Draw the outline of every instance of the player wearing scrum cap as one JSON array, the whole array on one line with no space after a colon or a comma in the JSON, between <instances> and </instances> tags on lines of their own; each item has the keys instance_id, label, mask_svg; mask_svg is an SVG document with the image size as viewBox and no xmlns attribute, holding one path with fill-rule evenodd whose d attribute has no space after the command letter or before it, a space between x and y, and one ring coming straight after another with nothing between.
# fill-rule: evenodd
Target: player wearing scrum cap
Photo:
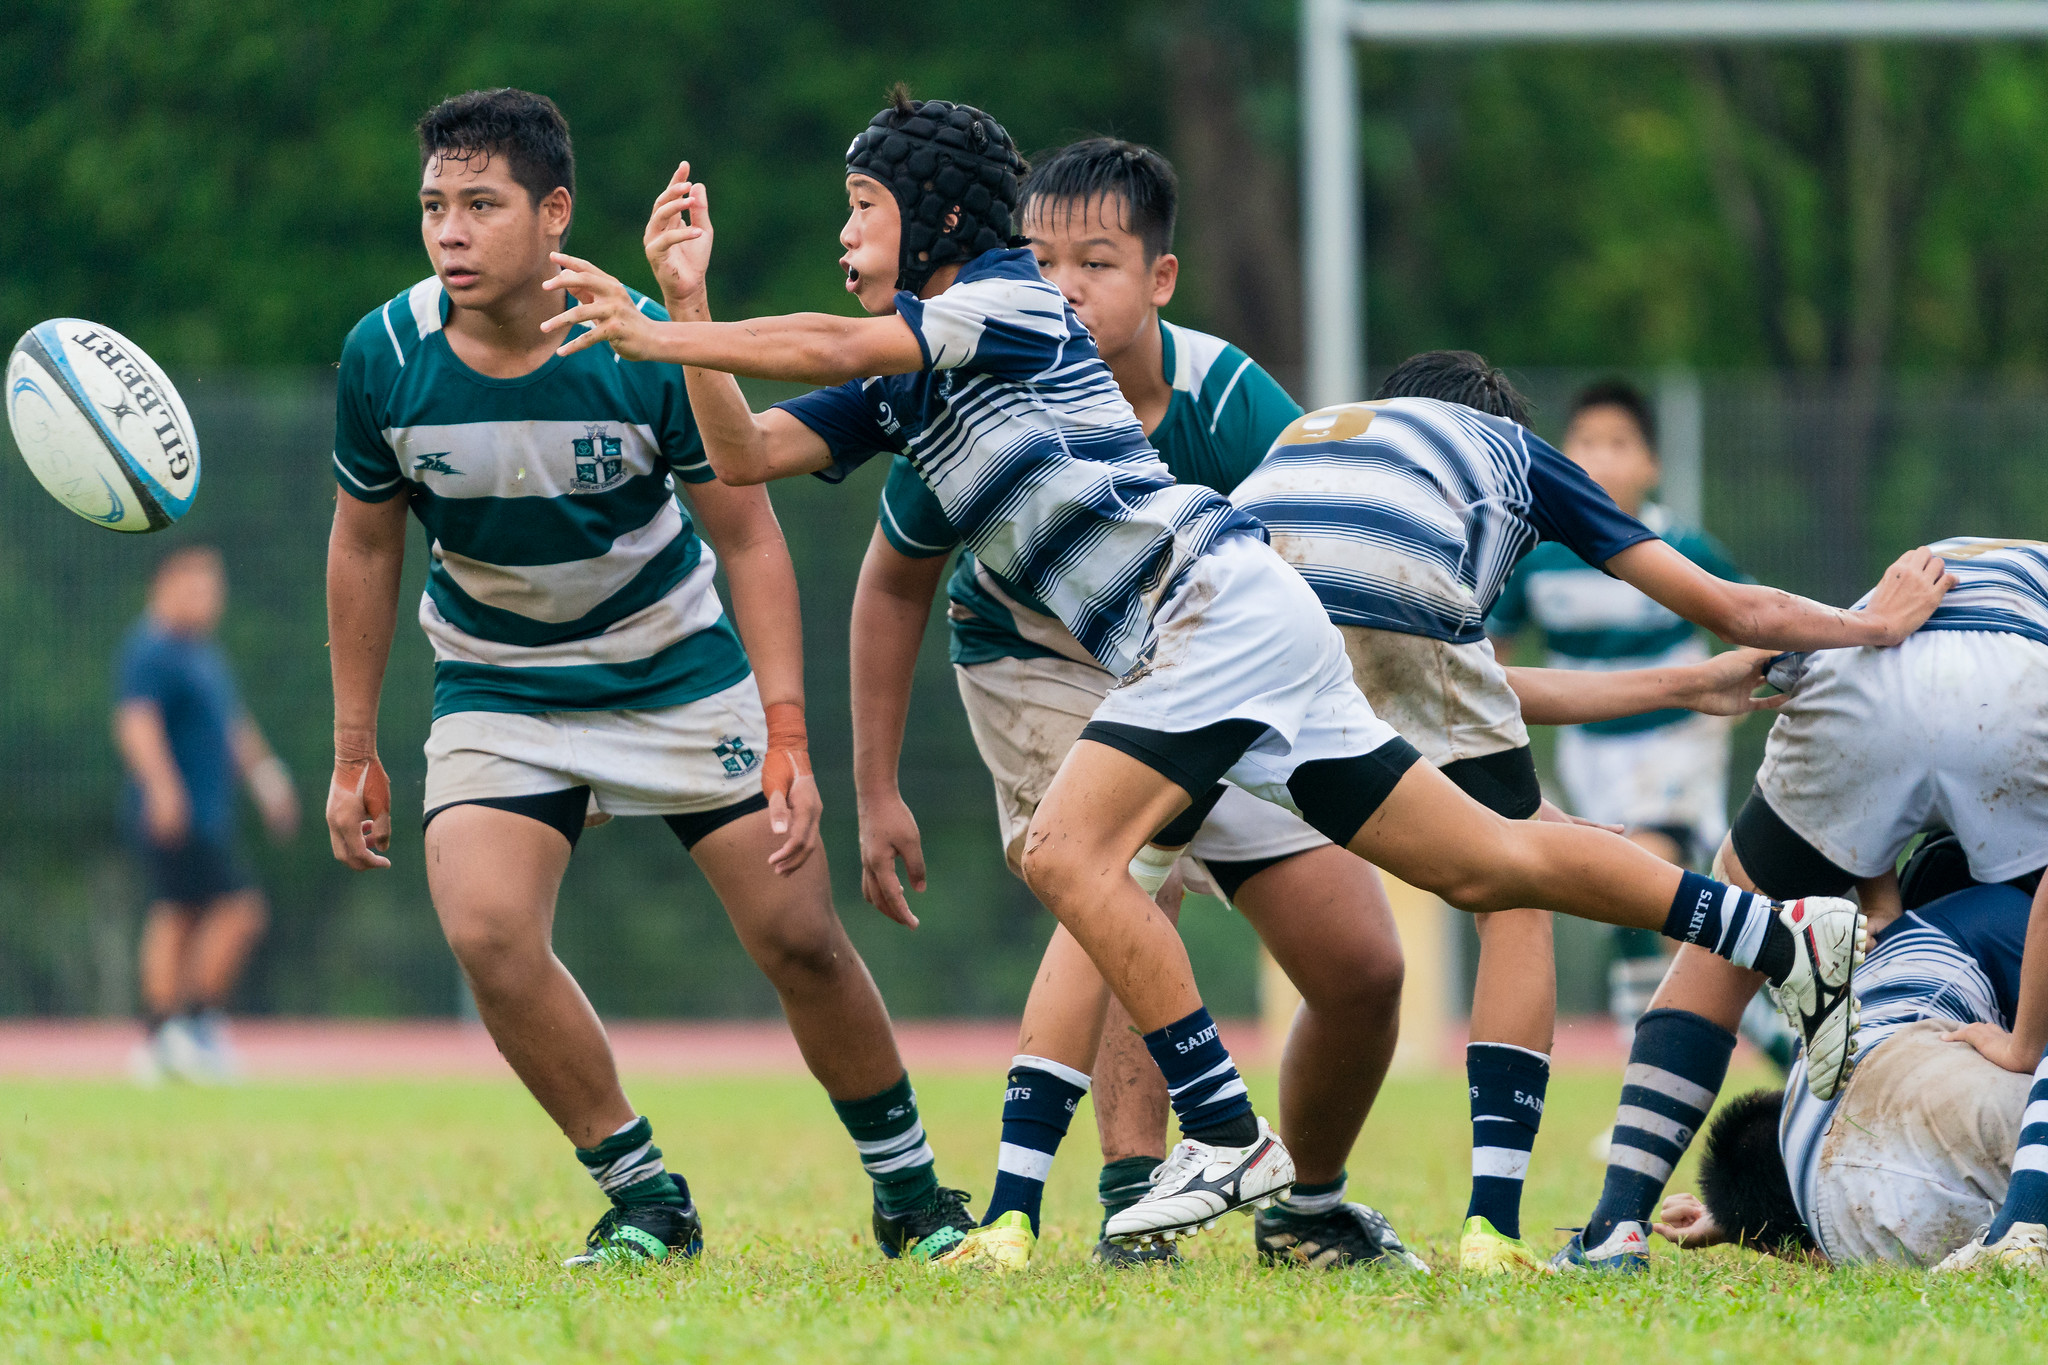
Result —
<instances>
[{"instance_id":1,"label":"player wearing scrum cap","mask_svg":"<svg viewBox=\"0 0 2048 1365\"><path fill-rule=\"evenodd\" d=\"M1345 1161L1381 1084L1396 1041L1402 960L1389 906L1374 870L1283 809L1232 788L1193 838L1190 865L1201 889L1219 892L1254 924L1305 996L1281 1063L1281 1128L1300 1177L1289 1197L1258 1221L1260 1252L1324 1266L1412 1258L1377 1211L1345 1200ZM1179 264L1171 249L1178 194L1172 167L1152 149L1102 137L1067 146L1037 162L1021 186L1023 230L1041 272L1062 290L1173 477L1227 493L1262 460L1272 440L1301 411L1272 378L1235 345L1160 318L1176 286ZM1056 926L1031 992L1006 1086L996 1185L978 1231L942 1260L1020 1269L1035 1250L1043 1185L1079 1094L1092 1090L1104 1164L1098 1186L1106 1221L1143 1196L1167 1149L1168 1093L1128 1018L1071 935ZM946 579L952 660L977 746L995 782L1001 840L1012 871L1019 871L1027 828L1062 759L1116 680L1025 589L998 576L966 549ZM900 914L909 910L895 865L902 858L914 889L924 889L919 829L896 784L915 661L938 583L961 536L906 456L893 460L853 606L855 751L866 894ZM1074 1071L1036 1054L1040 1038L1072 1021L1101 1033L1093 1065ZM1149 866L1132 864L1170 918L1178 915L1182 879L1169 871L1191 828ZM1113 1265L1173 1254L1170 1247L1132 1250L1102 1239L1095 1256Z\"/></svg>"},{"instance_id":2,"label":"player wearing scrum cap","mask_svg":"<svg viewBox=\"0 0 2048 1365\"><path fill-rule=\"evenodd\" d=\"M1858 914L1846 901L1778 905L1677 869L1602 829L1509 821L1471 800L1371 711L1318 597L1265 542L1262 526L1209 488L1173 482L1085 329L1026 249L1008 245L1021 162L1002 127L982 111L898 94L849 149L842 268L867 318L810 314L713 323L704 286L713 242L707 192L681 166L654 206L645 246L676 321L650 319L623 285L590 263L558 254L558 286L582 302L544 324L570 355L606 342L622 357L683 364L707 454L721 480L743 485L812 472L836 483L879 454L906 454L978 561L1032 594L1118 682L1067 755L1026 833L1024 878L1102 972L1164 1074L1183 1136L1143 1199L1108 1222L1110 1240L1138 1242L1190 1235L1231 1211L1271 1202L1294 1184L1293 1160L1254 1109L1201 998L1177 931L1128 873L1129 862L1163 827L1225 780L1301 816L1328 839L1471 912L1533 906L1665 931L1755 967L1815 1011L1813 1031L1844 1026L1842 1000L1862 941ZM1845 622L1858 638L1891 642L1923 618L1943 589L1938 575L1899 583L1900 609ZM756 415L732 378L736 373L829 386ZM1091 1037L1051 1038L1038 1054L1078 1072L1090 1064ZM1519 439L1472 412L1500 444ZM1767 611L1757 629L1768 638L1784 621Z\"/></svg>"},{"instance_id":3,"label":"player wearing scrum cap","mask_svg":"<svg viewBox=\"0 0 2048 1365\"><path fill-rule=\"evenodd\" d=\"M677 370L622 362L601 350L563 358L541 325L564 301L542 286L570 222L575 170L567 125L550 100L518 90L457 95L420 122L422 235L436 272L361 321L342 352L335 455L339 493L327 567L337 755L327 814L335 855L355 869L389 866L389 788L376 749L377 704L396 616L408 507L431 536L428 586L418 613L437 655L425 795L425 860L433 903L494 1041L612 1203L572 1264L696 1255L703 1231L685 1181L665 1168L650 1125L624 1096L602 1025L549 941L560 883L582 830L615 816L663 816L719 896L746 949L774 984L799 1045L854 1141L875 1186L875 1234L889 1256L942 1251L972 1226L958 1192L941 1190L883 1003L835 913L817 829L821 805L806 751L798 599L788 552L766 496L714 481ZM723 560L737 619L727 619L712 582Z\"/></svg>"}]
</instances>

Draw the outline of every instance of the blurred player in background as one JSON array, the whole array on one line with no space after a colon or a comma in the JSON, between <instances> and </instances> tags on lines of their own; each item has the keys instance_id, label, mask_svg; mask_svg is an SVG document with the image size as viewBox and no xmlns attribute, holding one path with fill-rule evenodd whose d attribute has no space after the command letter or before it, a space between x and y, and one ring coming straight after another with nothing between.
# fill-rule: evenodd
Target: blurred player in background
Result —
<instances>
[{"instance_id":1,"label":"blurred player in background","mask_svg":"<svg viewBox=\"0 0 2048 1365\"><path fill-rule=\"evenodd\" d=\"M702 1248L702 1225L685 1180L666 1169L651 1126L624 1095L603 1025L550 943L559 888L582 830L616 816L662 816L713 888L747 951L773 984L805 1060L829 1096L874 1186L874 1235L889 1257L949 1247L973 1226L956 1191L943 1191L883 1002L836 914L817 828L822 807L807 755L799 601L787 547L766 494L713 480L677 368L624 363L602 349L562 358L541 323L563 310L548 257L570 229L575 178L569 127L550 100L520 90L456 95L419 122L421 233L435 273L362 319L342 350L334 458L339 489L327 571L337 759L326 812L335 856L358 870L389 866L389 786L376 750L378 702L396 619L409 509L433 537L428 585L418 613L437 655L424 803L426 869L435 909L495 1043L611 1203L571 1266L692 1257ZM729 621L712 580L722 560L735 610Z\"/></svg>"},{"instance_id":2,"label":"blurred player in background","mask_svg":"<svg viewBox=\"0 0 2048 1365\"><path fill-rule=\"evenodd\" d=\"M1192 840L1198 888L1225 896L1256 926L1305 997L1281 1063L1282 1128L1300 1177L1288 1197L1254 1223L1260 1253L1328 1267L1408 1255L1378 1212L1346 1200L1345 1161L1382 1082L1396 1042L1402 959L1390 908L1374 871L1291 814L1231 788ZM1022 225L1043 275L1063 291L1173 477L1227 493L1261 462L1271 442L1301 411L1272 378L1234 345L1161 319L1179 276L1171 246L1178 196L1172 167L1152 149L1096 138L1050 153L1022 183ZM1168 1091L1132 1023L1070 933L1056 926L1032 991L1007 1087L996 1186L979 1230L945 1259L1021 1269L1035 1249L1042 1189L1073 1103L1091 1087L1104 1164L1098 1186L1105 1222L1141 1197L1167 1150ZM1010 869L1019 872L1028 824L1067 752L1115 681L1032 596L962 551L947 584L952 661L977 747L995 780L1000 832ZM913 889L924 889L922 839L896 784L914 666L935 591L960 536L906 456L894 459L853 605L855 775L860 794L865 893L907 914L895 861L902 857ZM1102 1040L1088 1075L1034 1055L1033 1035L1060 1015L1092 1020ZM1142 853L1132 872L1177 919L1183 886L1173 862L1191 829L1161 858ZM1109 1265L1172 1257L1172 1247L1124 1248L1103 1238L1094 1254Z\"/></svg>"},{"instance_id":3,"label":"blurred player in background","mask_svg":"<svg viewBox=\"0 0 2048 1365\"><path fill-rule=\"evenodd\" d=\"M1623 826L1632 840L1668 861L1697 869L1706 867L1726 830L1730 719L1663 709L1636 717L1560 729L1557 739L1556 767L1570 813L1604 824ZM1634 587L1587 564L1557 542L1541 544L1521 562L1487 621L1491 634L1511 638L1530 626L1539 632L1548 665L1559 668L1617 670L1692 663L1709 654L1706 633ZM1648 500L1662 478L1654 413L1641 391L1622 379L1611 379L1589 386L1574 399L1561 449L1626 511L1704 571L1733 582L1750 582L1712 537L1675 521L1665 506ZM1610 1010L1625 1033L1631 1032L1662 976L1667 958L1659 935L1617 929L1610 978ZM1781 1067L1790 1064L1791 1036L1766 1005L1758 1012L1765 1044Z\"/></svg>"},{"instance_id":4,"label":"blurred player in background","mask_svg":"<svg viewBox=\"0 0 2048 1365\"><path fill-rule=\"evenodd\" d=\"M218 550L196 545L175 549L158 565L145 612L122 645L116 669L115 738L129 777L122 804L123 823L145 872L150 903L140 948L139 986L149 1035L132 1064L137 1080L152 1084L167 1075L203 1083L229 1080L236 1073L222 1012L267 922L267 904L238 850L235 788L246 781L272 839L282 842L295 833L301 812L289 775L240 700L227 658L214 637L226 602L226 577Z\"/></svg>"}]
</instances>

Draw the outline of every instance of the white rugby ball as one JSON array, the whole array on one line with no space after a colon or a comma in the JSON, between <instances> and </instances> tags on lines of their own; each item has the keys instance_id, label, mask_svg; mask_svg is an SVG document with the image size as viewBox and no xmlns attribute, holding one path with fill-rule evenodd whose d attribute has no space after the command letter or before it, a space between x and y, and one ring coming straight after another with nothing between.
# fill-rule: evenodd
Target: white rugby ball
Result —
<instances>
[{"instance_id":1,"label":"white rugby ball","mask_svg":"<svg viewBox=\"0 0 2048 1365\"><path fill-rule=\"evenodd\" d=\"M60 318L37 324L14 345L6 372L6 408L11 430L26 463L46 490L77 515L117 531L137 533L161 530L179 520L191 507L199 485L201 456L191 418L175 388L146 352L110 328L81 319Z\"/></svg>"}]
</instances>

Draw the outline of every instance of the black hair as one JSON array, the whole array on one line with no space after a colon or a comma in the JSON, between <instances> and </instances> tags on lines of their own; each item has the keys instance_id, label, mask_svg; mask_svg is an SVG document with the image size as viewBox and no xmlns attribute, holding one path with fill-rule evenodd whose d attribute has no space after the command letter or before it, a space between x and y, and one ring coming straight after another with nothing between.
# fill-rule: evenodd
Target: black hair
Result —
<instances>
[{"instance_id":1,"label":"black hair","mask_svg":"<svg viewBox=\"0 0 2048 1365\"><path fill-rule=\"evenodd\" d=\"M1618 407L1628 413L1653 456L1657 454L1658 434L1654 411L1639 388L1625 379L1612 377L1597 382L1583 389L1574 399L1568 415L1568 422L1589 409L1601 407Z\"/></svg>"},{"instance_id":2,"label":"black hair","mask_svg":"<svg viewBox=\"0 0 2048 1365\"><path fill-rule=\"evenodd\" d=\"M1817 1245L1797 1209L1777 1137L1786 1093L1782 1090L1754 1090L1733 1100L1717 1114L1706 1131L1699 1172L1702 1199L1714 1221L1744 1245L1760 1251L1813 1250Z\"/></svg>"},{"instance_id":3,"label":"black hair","mask_svg":"<svg viewBox=\"0 0 2048 1365\"><path fill-rule=\"evenodd\" d=\"M1037 163L1023 182L1021 193L1027 211L1034 200L1063 201L1071 212L1094 200L1121 205L1121 225L1142 241L1148 262L1171 251L1177 215L1178 184L1176 173L1168 160L1153 148L1113 138L1097 137L1069 144Z\"/></svg>"},{"instance_id":4,"label":"black hair","mask_svg":"<svg viewBox=\"0 0 2048 1365\"><path fill-rule=\"evenodd\" d=\"M1529 405L1505 374L1474 352L1462 350L1442 350L1420 353L1402 362L1388 377L1375 396L1379 399L1419 397L1458 403L1526 426L1529 418Z\"/></svg>"},{"instance_id":5,"label":"black hair","mask_svg":"<svg viewBox=\"0 0 2048 1365\"><path fill-rule=\"evenodd\" d=\"M558 186L575 196L575 159L568 123L554 102L545 96L512 88L471 91L445 99L422 116L416 125L422 170L435 158L465 162L480 157L479 170L494 156L503 156L514 181L527 191L535 206Z\"/></svg>"}]
</instances>

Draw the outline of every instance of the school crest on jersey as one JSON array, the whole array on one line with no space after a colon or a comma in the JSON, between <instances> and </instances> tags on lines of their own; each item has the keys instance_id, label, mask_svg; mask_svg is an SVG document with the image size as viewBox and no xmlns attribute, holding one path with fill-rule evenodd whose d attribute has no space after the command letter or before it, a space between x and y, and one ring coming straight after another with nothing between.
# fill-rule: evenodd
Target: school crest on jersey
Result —
<instances>
[{"instance_id":1,"label":"school crest on jersey","mask_svg":"<svg viewBox=\"0 0 2048 1365\"><path fill-rule=\"evenodd\" d=\"M720 759L723 768L728 776L740 776L753 769L759 762L758 756L749 744L740 736L726 736L714 747L714 755Z\"/></svg>"},{"instance_id":2,"label":"school crest on jersey","mask_svg":"<svg viewBox=\"0 0 2048 1365\"><path fill-rule=\"evenodd\" d=\"M600 427L586 428L586 435L572 439L574 458L574 482L569 491L578 494L607 491L625 481L626 472L622 437L608 434Z\"/></svg>"}]
</instances>

